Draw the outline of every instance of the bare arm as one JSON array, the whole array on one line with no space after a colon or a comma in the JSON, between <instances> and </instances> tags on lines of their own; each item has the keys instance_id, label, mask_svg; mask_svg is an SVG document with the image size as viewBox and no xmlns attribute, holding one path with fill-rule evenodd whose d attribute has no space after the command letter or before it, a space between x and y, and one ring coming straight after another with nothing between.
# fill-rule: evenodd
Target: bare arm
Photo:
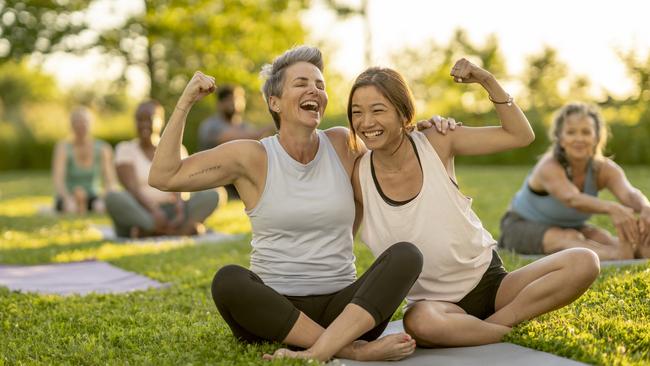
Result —
<instances>
[{"instance_id":1,"label":"bare arm","mask_svg":"<svg viewBox=\"0 0 650 366\"><path fill-rule=\"evenodd\" d=\"M102 159L101 159L103 179L104 188L105 192L110 192L116 190L116 178L115 169L113 164L112 149L107 143L102 149Z\"/></svg>"},{"instance_id":2,"label":"bare arm","mask_svg":"<svg viewBox=\"0 0 650 366\"><path fill-rule=\"evenodd\" d=\"M627 178L622 168L612 160L606 159L602 167L607 170L607 175L605 183L606 188L611 191L614 196L624 205L633 209L635 212L639 213L644 209L650 209L650 203L645 195L631 184Z\"/></svg>"},{"instance_id":3,"label":"bare arm","mask_svg":"<svg viewBox=\"0 0 650 366\"><path fill-rule=\"evenodd\" d=\"M66 151L65 142L61 141L56 145L55 150L53 157L52 168L52 177L56 194L64 200L68 200L72 199L71 194L67 191L65 183L66 165Z\"/></svg>"},{"instance_id":4,"label":"bare arm","mask_svg":"<svg viewBox=\"0 0 650 366\"><path fill-rule=\"evenodd\" d=\"M451 75L455 81L463 83L479 83L487 92L494 104L502 126L470 128L464 127L457 128L455 133L451 134L451 156L462 155L476 155L489 154L529 145L535 138L534 133L526 117L518 106L514 103L492 74L464 59L460 59L452 68ZM509 104L504 102L511 101Z\"/></svg>"},{"instance_id":5,"label":"bare arm","mask_svg":"<svg viewBox=\"0 0 650 366\"><path fill-rule=\"evenodd\" d=\"M164 191L196 191L234 183L246 173L246 158L263 148L255 141L245 140L229 142L212 149L194 154L181 160L181 144L187 115L194 103L215 90L215 83L212 77L196 72L186 87L169 119L154 156L149 176L149 185Z\"/></svg>"},{"instance_id":6,"label":"bare arm","mask_svg":"<svg viewBox=\"0 0 650 366\"><path fill-rule=\"evenodd\" d=\"M638 213L637 226L637 230L632 230L633 235L638 235L637 239L632 238L632 242L642 246L650 247L650 203L645 195L631 184L627 178L622 168L612 160L606 159L602 166L610 173L606 177L605 185L623 205L633 210Z\"/></svg>"},{"instance_id":7,"label":"bare arm","mask_svg":"<svg viewBox=\"0 0 650 366\"><path fill-rule=\"evenodd\" d=\"M632 209L617 202L603 200L581 192L567 177L561 165L554 159L547 157L534 175L535 180L540 183L547 192L567 206L583 212L592 213L608 214L617 230L624 241L635 243L639 240L639 233L634 214ZM613 174L605 166L601 174Z\"/></svg>"},{"instance_id":8,"label":"bare arm","mask_svg":"<svg viewBox=\"0 0 650 366\"><path fill-rule=\"evenodd\" d=\"M362 222L363 218L363 200L362 193L360 185L359 172L359 164L361 159L360 155L355 161L353 170L352 181L353 190L354 194L355 206L355 218L353 226L353 236L356 236Z\"/></svg>"},{"instance_id":9,"label":"bare arm","mask_svg":"<svg viewBox=\"0 0 650 366\"><path fill-rule=\"evenodd\" d=\"M356 150L351 147L350 140L350 131L347 127L338 126L330 128L325 131L336 151L339 158L350 178L352 178L354 164L358 157L362 156L367 150L364 144L358 136L356 138Z\"/></svg>"},{"instance_id":10,"label":"bare arm","mask_svg":"<svg viewBox=\"0 0 650 366\"><path fill-rule=\"evenodd\" d=\"M568 178L563 167L554 159L550 157L545 157L538 167L535 170L531 179L542 186L544 190L568 207L570 207L582 212L598 214L609 214L612 207L615 202L606 201L581 192Z\"/></svg>"}]
</instances>

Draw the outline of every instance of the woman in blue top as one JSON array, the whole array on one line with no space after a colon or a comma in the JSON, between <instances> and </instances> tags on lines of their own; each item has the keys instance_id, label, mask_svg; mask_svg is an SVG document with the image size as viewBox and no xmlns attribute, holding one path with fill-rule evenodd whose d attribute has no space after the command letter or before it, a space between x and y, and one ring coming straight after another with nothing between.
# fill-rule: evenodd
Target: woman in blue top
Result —
<instances>
[{"instance_id":1,"label":"woman in blue top","mask_svg":"<svg viewBox=\"0 0 650 366\"><path fill-rule=\"evenodd\" d=\"M641 191L631 185L621 167L601 153L607 140L607 131L603 120L595 107L581 103L569 103L556 113L550 135L552 146L536 165L512 200L510 208L501 221L501 231L500 246L526 254L549 254L568 248L583 247L594 250L602 259L650 258L650 203ZM585 223L592 214L609 214L618 234L617 238L605 230ZM597 197L599 191L606 188L613 194L619 202L604 200Z\"/></svg>"}]
</instances>

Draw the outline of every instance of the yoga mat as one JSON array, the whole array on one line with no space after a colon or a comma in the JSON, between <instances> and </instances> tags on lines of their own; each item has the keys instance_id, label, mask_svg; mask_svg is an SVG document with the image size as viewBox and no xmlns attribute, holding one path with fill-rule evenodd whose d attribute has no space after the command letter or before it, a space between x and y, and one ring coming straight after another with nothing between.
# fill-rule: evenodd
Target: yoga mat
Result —
<instances>
[{"instance_id":1,"label":"yoga mat","mask_svg":"<svg viewBox=\"0 0 650 366\"><path fill-rule=\"evenodd\" d=\"M643 264L648 263L649 259L647 258L643 258L641 259L636 259L614 260L601 260L600 263L601 267L613 266L617 267L629 265ZM536 260L545 257L545 255L532 255L516 254L522 258L530 260Z\"/></svg>"},{"instance_id":2,"label":"yoga mat","mask_svg":"<svg viewBox=\"0 0 650 366\"><path fill-rule=\"evenodd\" d=\"M189 236L159 236L134 239L123 237L118 237L112 226L97 225L93 225L93 228L101 233L102 239L112 241L131 244L148 244L162 242L188 242L188 241L199 244L206 243L213 243L213 244L235 240L243 238L245 235L232 235L210 230L204 234Z\"/></svg>"},{"instance_id":3,"label":"yoga mat","mask_svg":"<svg viewBox=\"0 0 650 366\"><path fill-rule=\"evenodd\" d=\"M67 295L75 294L84 295L91 293L119 293L165 287L169 284L163 284L144 276L123 270L108 263L96 261L78 262L29 266L7 265L0 265L0 286L4 286L14 291Z\"/></svg>"},{"instance_id":4,"label":"yoga mat","mask_svg":"<svg viewBox=\"0 0 650 366\"><path fill-rule=\"evenodd\" d=\"M417 348L411 356L399 361L371 362L362 362L343 359L337 359L329 363L330 366L342 365L351 366L377 366L381 365L406 366L430 366L434 365L455 366L464 366L477 365L486 366L490 365L511 366L580 366L585 364L547 353L508 343L498 343L488 345L472 347L441 348L433 349ZM383 335L403 332L402 320L390 322Z\"/></svg>"}]
</instances>

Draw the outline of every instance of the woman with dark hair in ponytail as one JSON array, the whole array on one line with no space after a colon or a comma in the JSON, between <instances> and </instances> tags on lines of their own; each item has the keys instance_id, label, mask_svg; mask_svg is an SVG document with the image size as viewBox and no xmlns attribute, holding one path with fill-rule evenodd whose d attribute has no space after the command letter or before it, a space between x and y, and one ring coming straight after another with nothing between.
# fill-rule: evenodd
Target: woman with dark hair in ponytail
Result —
<instances>
[{"instance_id":1,"label":"woman with dark hair in ponytail","mask_svg":"<svg viewBox=\"0 0 650 366\"><path fill-rule=\"evenodd\" d=\"M536 165L512 200L510 208L501 221L501 231L500 246L526 254L548 254L569 248L582 247L594 250L602 260L615 259L650 258L650 203L641 191L631 185L621 167L602 154L607 138L605 123L595 107L581 103L568 103L556 113L550 135L552 146ZM607 230L586 224L592 214L609 214L619 236L614 238ZM606 188L617 198L618 202L598 198L598 192Z\"/></svg>"}]
</instances>

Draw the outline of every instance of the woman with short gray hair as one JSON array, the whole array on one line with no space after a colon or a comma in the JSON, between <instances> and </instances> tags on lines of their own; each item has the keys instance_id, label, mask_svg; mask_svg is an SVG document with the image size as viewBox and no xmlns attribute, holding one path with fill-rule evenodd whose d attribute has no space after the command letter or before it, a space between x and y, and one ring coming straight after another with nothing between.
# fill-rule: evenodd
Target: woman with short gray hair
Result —
<instances>
[{"instance_id":1,"label":"woman with short gray hair","mask_svg":"<svg viewBox=\"0 0 650 366\"><path fill-rule=\"evenodd\" d=\"M198 71L188 84L178 102L156 152L149 178L151 186L168 191L197 191L233 183L244 204L252 225L250 270L236 265L225 266L216 273L212 286L213 299L220 313L238 339L249 342L276 341L307 350L298 353L283 348L264 358L288 357L309 358L324 361L335 355L356 360L398 360L412 353L416 344L405 332L378 338L420 273L422 264L421 252L412 244L404 242L394 244L357 280L354 266L353 241L357 220L350 179L355 159L363 149L355 153L349 146L348 130L343 127L317 130L328 101L322 72L323 64L320 51L314 47L301 46L287 51L264 69L262 75L265 79L263 93L279 134L260 140L237 140L181 159L180 149L186 117L193 104L215 90L215 79Z\"/></svg>"}]
</instances>

